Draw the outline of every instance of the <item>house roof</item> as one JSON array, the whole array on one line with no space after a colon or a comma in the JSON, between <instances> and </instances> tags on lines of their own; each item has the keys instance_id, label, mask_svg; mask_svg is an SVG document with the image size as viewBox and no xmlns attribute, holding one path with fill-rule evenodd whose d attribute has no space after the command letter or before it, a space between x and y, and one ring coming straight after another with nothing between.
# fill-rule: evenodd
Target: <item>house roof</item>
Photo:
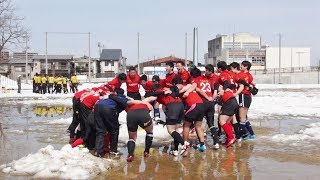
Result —
<instances>
[{"instance_id":1,"label":"house roof","mask_svg":"<svg viewBox=\"0 0 320 180\"><path fill-rule=\"evenodd\" d=\"M172 56L168 56L163 58L162 58L148 61L140 63L140 66L143 67L150 66L154 66L155 64L159 64L169 62L175 62L175 63L179 61L181 61L185 62L185 59L180 58ZM192 62L193 61L189 61L188 59L188 64L191 64Z\"/></svg>"},{"instance_id":2,"label":"house roof","mask_svg":"<svg viewBox=\"0 0 320 180\"><path fill-rule=\"evenodd\" d=\"M73 56L71 55L47 55L48 60L72 60L73 58ZM33 58L35 60L41 60L46 59L46 56L44 55L34 55Z\"/></svg>"},{"instance_id":3,"label":"house roof","mask_svg":"<svg viewBox=\"0 0 320 180\"><path fill-rule=\"evenodd\" d=\"M9 64L25 64L26 62L26 60L24 59L10 59ZM33 60L32 59L28 59L28 64L34 63L33 62Z\"/></svg>"},{"instance_id":4,"label":"house roof","mask_svg":"<svg viewBox=\"0 0 320 180\"><path fill-rule=\"evenodd\" d=\"M100 60L119 60L122 56L122 50L120 49L103 49L101 54L100 55Z\"/></svg>"}]
</instances>

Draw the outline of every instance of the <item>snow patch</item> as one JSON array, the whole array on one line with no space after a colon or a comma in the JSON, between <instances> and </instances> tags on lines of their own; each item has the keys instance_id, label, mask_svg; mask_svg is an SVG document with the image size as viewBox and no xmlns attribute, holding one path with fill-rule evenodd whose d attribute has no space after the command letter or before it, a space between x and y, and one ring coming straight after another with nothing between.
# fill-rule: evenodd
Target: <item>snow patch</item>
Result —
<instances>
[{"instance_id":1,"label":"snow patch","mask_svg":"<svg viewBox=\"0 0 320 180\"><path fill-rule=\"evenodd\" d=\"M69 124L67 125L71 124L73 118L71 117L67 118L62 118L54 120L47 121L47 124Z\"/></svg>"},{"instance_id":2,"label":"snow patch","mask_svg":"<svg viewBox=\"0 0 320 180\"><path fill-rule=\"evenodd\" d=\"M8 132L18 134L24 134L24 131L22 130L12 130Z\"/></svg>"},{"instance_id":3,"label":"snow patch","mask_svg":"<svg viewBox=\"0 0 320 180\"><path fill-rule=\"evenodd\" d=\"M88 149L73 148L69 145L66 145L59 150L55 150L53 146L49 145L47 147L40 149L37 153L26 156L20 159L7 164L0 166L0 170L5 173L8 173L12 175L26 175L31 176L34 178L51 178L74 179L88 179L94 177L100 173L106 171L112 167L112 166L117 165L117 162L113 160L94 157L94 156L90 154Z\"/></svg>"},{"instance_id":4,"label":"snow patch","mask_svg":"<svg viewBox=\"0 0 320 180\"><path fill-rule=\"evenodd\" d=\"M307 125L307 128L299 131L298 133L290 135L282 134L278 134L271 137L271 140L278 143L284 143L289 144L293 146L297 146L298 144L305 143L311 143L318 142L320 139L320 122L316 122L318 123L314 123Z\"/></svg>"}]
</instances>

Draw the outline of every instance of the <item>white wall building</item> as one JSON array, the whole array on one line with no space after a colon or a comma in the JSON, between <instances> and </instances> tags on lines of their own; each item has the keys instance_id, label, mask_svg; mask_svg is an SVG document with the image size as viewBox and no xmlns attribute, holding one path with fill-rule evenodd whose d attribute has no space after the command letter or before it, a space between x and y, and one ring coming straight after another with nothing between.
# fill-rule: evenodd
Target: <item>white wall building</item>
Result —
<instances>
[{"instance_id":1,"label":"white wall building","mask_svg":"<svg viewBox=\"0 0 320 180\"><path fill-rule=\"evenodd\" d=\"M208 54L207 63L211 63L215 66L217 62L222 61L226 61L228 64L232 62L241 62L245 60L252 61L256 63L255 65L259 66L264 65L265 55L265 51L261 49L261 37L252 35L248 33L239 33L231 35L217 35L215 39L208 41ZM259 62L254 60L259 59Z\"/></svg>"},{"instance_id":2,"label":"white wall building","mask_svg":"<svg viewBox=\"0 0 320 180\"><path fill-rule=\"evenodd\" d=\"M307 67L311 66L310 55L310 48L300 48L282 47L281 50L281 68L294 68ZM266 50L266 68L279 68L279 48L277 47L267 47Z\"/></svg>"}]
</instances>

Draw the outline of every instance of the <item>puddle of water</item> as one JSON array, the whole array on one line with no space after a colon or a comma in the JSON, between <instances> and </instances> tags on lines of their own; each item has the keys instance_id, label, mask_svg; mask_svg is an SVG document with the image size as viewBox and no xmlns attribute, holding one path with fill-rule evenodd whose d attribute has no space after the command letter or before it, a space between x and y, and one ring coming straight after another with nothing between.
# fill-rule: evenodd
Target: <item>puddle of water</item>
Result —
<instances>
[{"instance_id":1,"label":"puddle of water","mask_svg":"<svg viewBox=\"0 0 320 180\"><path fill-rule=\"evenodd\" d=\"M72 115L70 107L62 106L53 106L49 107L43 106L30 106L18 104L16 105L7 105L5 104L0 107L0 120L1 124L0 141L0 164L7 163L20 158L31 153L33 153L49 144L53 145L57 148L61 148L68 139L66 131L66 125L60 124L47 124L51 121L60 118L68 118Z\"/></svg>"},{"instance_id":2,"label":"puddle of water","mask_svg":"<svg viewBox=\"0 0 320 180\"><path fill-rule=\"evenodd\" d=\"M311 175L320 175L319 169L320 167L320 146L311 149L307 147L289 147L285 144L280 144L261 138L263 136L270 136L281 133L286 134L293 134L306 127L305 125L318 121L310 117L303 118L287 116L269 116L268 118L256 119L252 122L255 131L258 136L256 140L252 141L242 142L229 149L221 148L217 151L210 149L210 142L206 152L201 153L196 150L191 148L187 157L175 157L168 154L168 140L159 140L153 144L153 150L149 158L143 158L143 146L139 144L136 148L134 162L122 166L105 173L101 174L101 178L110 178L114 179L127 178L150 179L187 179L194 178L209 179L216 178L239 179L259 179L271 176L288 178L303 177L314 177ZM0 120L2 128L0 132L0 164L8 163L13 160L18 159L28 154L33 153L50 144L59 149L68 141L68 137L65 131L69 124L49 124L48 122L62 118L70 118L72 114L71 107L61 106L30 106L21 104L13 105L7 105L5 104L0 107ZM127 154L125 144L125 142L120 142L119 147L123 154L120 158L124 160ZM8 175L0 173L0 177L8 178ZM300 170L307 168L307 171ZM293 175L298 172L298 176ZM10 177L15 179L20 177Z\"/></svg>"}]
</instances>

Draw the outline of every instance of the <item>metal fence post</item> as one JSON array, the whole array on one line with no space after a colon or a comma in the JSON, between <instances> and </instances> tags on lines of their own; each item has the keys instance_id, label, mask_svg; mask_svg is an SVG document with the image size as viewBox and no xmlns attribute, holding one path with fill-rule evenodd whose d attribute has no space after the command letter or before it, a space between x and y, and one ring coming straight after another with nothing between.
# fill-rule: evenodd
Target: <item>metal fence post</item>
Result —
<instances>
[{"instance_id":1,"label":"metal fence post","mask_svg":"<svg viewBox=\"0 0 320 180\"><path fill-rule=\"evenodd\" d=\"M274 67L274 74L273 72L274 76L274 84L276 84L276 81L275 83L276 80L275 81L276 78L275 72L276 70Z\"/></svg>"}]
</instances>

